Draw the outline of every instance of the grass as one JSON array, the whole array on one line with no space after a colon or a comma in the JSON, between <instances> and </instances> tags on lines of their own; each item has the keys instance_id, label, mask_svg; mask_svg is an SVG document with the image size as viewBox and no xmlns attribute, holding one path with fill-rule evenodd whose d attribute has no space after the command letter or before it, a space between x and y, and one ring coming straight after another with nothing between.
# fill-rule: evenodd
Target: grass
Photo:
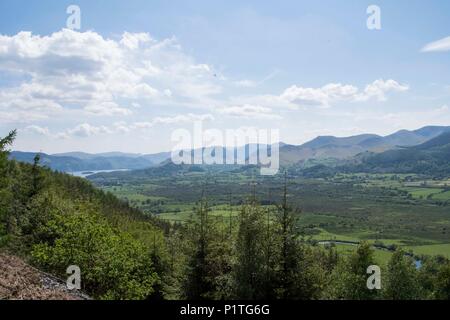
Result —
<instances>
[{"instance_id":1,"label":"grass","mask_svg":"<svg viewBox=\"0 0 450 320\"><path fill-rule=\"evenodd\" d=\"M374 249L374 257L375 261L378 265L382 267L386 267L392 255L392 252L386 251L386 250ZM338 253L342 255L347 255L347 256L351 255L356 249L356 246L353 245L337 244L336 243L335 247Z\"/></svg>"},{"instance_id":2,"label":"grass","mask_svg":"<svg viewBox=\"0 0 450 320\"><path fill-rule=\"evenodd\" d=\"M450 243L446 244L435 244L431 245L415 246L409 246L405 248L412 250L415 254L422 255L420 254L427 255L442 255L448 258L450 258Z\"/></svg>"},{"instance_id":3,"label":"grass","mask_svg":"<svg viewBox=\"0 0 450 320\"><path fill-rule=\"evenodd\" d=\"M444 200L442 201L450 200L450 191L445 191L447 192L443 192L436 194L433 195L433 199L436 200Z\"/></svg>"},{"instance_id":4,"label":"grass","mask_svg":"<svg viewBox=\"0 0 450 320\"><path fill-rule=\"evenodd\" d=\"M412 188L408 187L408 188L403 189L408 192L412 195L413 198L418 199L425 199L431 195L437 194L443 191L442 189L434 188Z\"/></svg>"},{"instance_id":5,"label":"grass","mask_svg":"<svg viewBox=\"0 0 450 320\"><path fill-rule=\"evenodd\" d=\"M417 254L434 254L450 255L450 221L449 210L450 191L446 191L446 186L450 185L450 179L432 180L422 176L407 174L339 174L334 177L323 179L297 177L290 179L288 187L288 201L293 207L301 209L299 217L299 225L308 237L317 240L336 240L356 242L365 241L372 243L379 241L387 245L395 245L403 247L407 250L411 249ZM98 181L99 186L123 199L127 199L131 205L141 209L148 214L155 214L166 220L183 222L188 220L206 185L206 193L212 209L211 216L217 217L217 221L229 222L229 201L233 203L233 220L239 211L240 205L252 192L252 184L256 178L257 187L255 191L258 199L279 202L284 180L280 177L260 178L242 173L215 173L211 174L191 173L173 176L133 176L131 171L126 178L115 179L113 174L110 181L104 178ZM382 261L389 252L377 249L377 253Z\"/></svg>"}]
</instances>

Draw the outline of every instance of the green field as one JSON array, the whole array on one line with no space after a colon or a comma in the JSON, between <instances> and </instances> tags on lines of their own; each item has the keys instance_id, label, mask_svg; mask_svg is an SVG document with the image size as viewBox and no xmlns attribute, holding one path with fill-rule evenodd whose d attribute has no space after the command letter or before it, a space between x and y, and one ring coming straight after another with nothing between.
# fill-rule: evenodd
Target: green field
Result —
<instances>
[{"instance_id":1,"label":"green field","mask_svg":"<svg viewBox=\"0 0 450 320\"><path fill-rule=\"evenodd\" d=\"M411 246L407 247L407 248L412 250L415 254L432 255L441 255L447 258L450 258L450 243L446 243L448 244L436 244L432 245L416 246Z\"/></svg>"},{"instance_id":2,"label":"green field","mask_svg":"<svg viewBox=\"0 0 450 320\"><path fill-rule=\"evenodd\" d=\"M298 211L300 227L305 237L314 240L334 240L358 242L362 241L377 242L387 246L392 245L400 246L417 254L449 255L450 231L450 192L447 188L449 179L434 180L412 174L339 174L332 178L316 179L290 177L288 187L289 195L288 200ZM190 172L173 175L163 174L149 177L122 172L119 176L104 174L100 179L90 179L104 190L112 193L148 214L156 215L162 219L182 223L189 219L198 200L205 194L211 207L210 215L216 217L218 222L228 223L235 220L241 205L247 198L255 196L265 208L275 209L272 204L279 203L283 185L282 176L264 177L246 172ZM390 253L383 250L375 250L381 258L386 258Z\"/></svg>"}]
</instances>

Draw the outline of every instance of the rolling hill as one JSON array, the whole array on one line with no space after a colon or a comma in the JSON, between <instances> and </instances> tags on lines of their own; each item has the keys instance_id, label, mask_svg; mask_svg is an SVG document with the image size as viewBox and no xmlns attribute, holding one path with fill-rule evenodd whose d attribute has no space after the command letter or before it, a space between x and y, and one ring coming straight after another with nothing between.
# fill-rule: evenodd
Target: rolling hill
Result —
<instances>
[{"instance_id":1,"label":"rolling hill","mask_svg":"<svg viewBox=\"0 0 450 320\"><path fill-rule=\"evenodd\" d=\"M354 170L361 171L380 172L411 173L415 173L437 175L448 175L450 172L450 132L446 132L422 144L415 146L402 148L395 150L391 150L378 154L374 154L363 158L360 164L355 166Z\"/></svg>"},{"instance_id":2,"label":"rolling hill","mask_svg":"<svg viewBox=\"0 0 450 320\"><path fill-rule=\"evenodd\" d=\"M345 159L349 159L361 153L368 152L380 153L388 150L397 149L404 147L418 145L436 137L446 132L450 132L450 126L428 126L420 129L411 131L405 130L401 130L393 134L386 136L382 136L371 134L365 134L348 137L320 136L300 146L284 145L280 148L280 164L287 166L302 163L311 159L328 159L330 158L340 160Z\"/></svg>"},{"instance_id":3,"label":"rolling hill","mask_svg":"<svg viewBox=\"0 0 450 320\"><path fill-rule=\"evenodd\" d=\"M319 164L331 165L341 165L345 162L361 163L362 160L371 157L373 153L379 154L389 151L403 150L407 147L420 145L450 131L450 126L427 126L414 131L402 130L386 136L371 134L364 134L347 137L321 136L301 145L295 145L280 143L280 166L292 166L309 167ZM170 159L171 152L165 152L154 154L139 154L114 152L94 154L79 152L69 152L52 155L41 153L41 163L55 170L70 172L81 171L126 169L133 170L158 166ZM14 151L10 154L10 158L23 162L32 163L35 153ZM257 145L245 145L237 148L237 152L245 151L247 159ZM224 154L232 152L224 148ZM265 144L260 146L267 147Z\"/></svg>"},{"instance_id":4,"label":"rolling hill","mask_svg":"<svg viewBox=\"0 0 450 320\"><path fill-rule=\"evenodd\" d=\"M95 155L75 152L77 153L73 153L54 155L50 155L43 153L39 153L41 157L41 164L55 170L67 172L104 170L127 169L141 169L150 167L156 165L161 162L160 160L170 156L168 153L152 155L144 155L136 157L116 154L111 156L101 155ZM30 152L26 152L12 151L8 158L27 163L32 163L36 153Z\"/></svg>"}]
</instances>

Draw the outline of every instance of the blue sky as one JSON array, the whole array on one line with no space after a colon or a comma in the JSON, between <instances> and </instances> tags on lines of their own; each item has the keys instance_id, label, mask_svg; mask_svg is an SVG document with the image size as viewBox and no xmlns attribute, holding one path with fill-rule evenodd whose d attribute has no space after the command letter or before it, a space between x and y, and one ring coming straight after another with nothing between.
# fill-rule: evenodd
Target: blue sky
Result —
<instances>
[{"instance_id":1,"label":"blue sky","mask_svg":"<svg viewBox=\"0 0 450 320\"><path fill-rule=\"evenodd\" d=\"M170 132L179 127L192 128L192 121L203 119L207 127L223 129L242 127L279 128L283 142L298 144L319 135L350 135L367 132L387 134L403 128L412 129L425 125L450 125L450 51L447 38L450 34L450 1L213 1L17 1L2 0L0 7L0 136L15 127L20 130L15 149L51 152L75 150L102 151L152 152L170 149ZM81 8L81 29L74 34L63 30L67 18L66 9L72 3ZM373 3L381 8L381 30L368 30L366 9ZM423 47L437 41L435 48L424 53ZM19 36L24 31L30 31L33 35Z\"/></svg>"}]
</instances>

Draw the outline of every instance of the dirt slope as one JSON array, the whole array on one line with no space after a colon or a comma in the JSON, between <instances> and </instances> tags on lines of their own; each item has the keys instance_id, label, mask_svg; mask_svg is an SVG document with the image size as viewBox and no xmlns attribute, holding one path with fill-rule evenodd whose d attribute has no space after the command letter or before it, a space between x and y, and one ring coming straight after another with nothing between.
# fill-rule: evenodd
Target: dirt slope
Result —
<instances>
[{"instance_id":1,"label":"dirt slope","mask_svg":"<svg viewBox=\"0 0 450 320\"><path fill-rule=\"evenodd\" d=\"M19 258L0 252L0 299L25 300L80 300L88 298L81 294L67 290L63 282L32 267Z\"/></svg>"}]
</instances>

